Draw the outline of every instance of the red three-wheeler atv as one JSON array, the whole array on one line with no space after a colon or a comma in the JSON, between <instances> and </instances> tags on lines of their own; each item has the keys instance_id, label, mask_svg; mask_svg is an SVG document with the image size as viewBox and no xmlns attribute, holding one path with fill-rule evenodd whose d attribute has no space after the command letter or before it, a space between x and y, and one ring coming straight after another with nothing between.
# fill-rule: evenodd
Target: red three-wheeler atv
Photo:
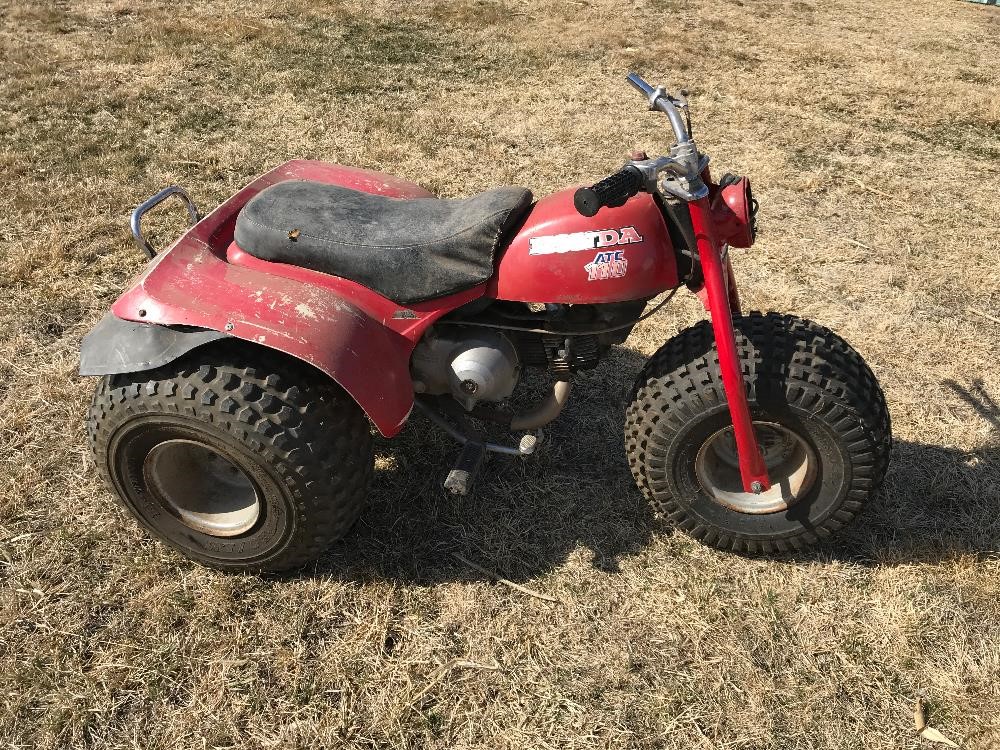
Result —
<instances>
[{"instance_id":1,"label":"red three-wheeler atv","mask_svg":"<svg viewBox=\"0 0 1000 750\"><path fill-rule=\"evenodd\" d=\"M82 343L81 374L100 376L87 427L98 469L139 522L160 539L205 564L231 570L281 570L303 565L348 531L363 508L374 464L369 419L385 438L399 433L415 406L462 445L444 488L461 495L469 491L487 451L525 457L537 449L541 427L557 417L569 397L574 372L596 367L609 347L623 342L636 322L656 311L683 285L700 296L712 318L670 338L648 361L634 386L624 422L627 459L641 492L678 527L713 547L747 553L792 552L827 538L857 515L884 477L892 441L884 396L869 367L849 344L825 327L787 315L741 312L728 252L754 243L756 206L747 178L726 175L716 183L690 135L686 101L631 74L627 80L669 121L675 141L665 157L635 153L620 171L588 188L564 190L535 201L527 188L503 187L458 200L438 199L419 186L384 174L310 161L290 161L255 180L202 219L181 188L168 188L135 209L131 231L151 262ZM175 193L186 202L193 226L159 255L142 236L142 214ZM515 413L506 404L526 367L547 370L552 388L535 407ZM482 433L485 422L510 429L510 444L488 441Z\"/></svg>"}]
</instances>

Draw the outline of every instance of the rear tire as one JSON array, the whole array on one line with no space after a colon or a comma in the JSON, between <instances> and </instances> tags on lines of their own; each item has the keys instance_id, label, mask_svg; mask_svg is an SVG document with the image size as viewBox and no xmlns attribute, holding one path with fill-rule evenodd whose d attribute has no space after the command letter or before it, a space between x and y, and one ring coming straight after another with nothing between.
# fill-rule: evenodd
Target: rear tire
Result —
<instances>
[{"instance_id":1,"label":"rear tire","mask_svg":"<svg viewBox=\"0 0 1000 750\"><path fill-rule=\"evenodd\" d=\"M885 476L891 447L890 420L884 396L871 370L856 351L839 336L817 324L788 315L752 313L733 321L753 421L764 450L775 491L768 498L743 492L735 465L735 453L728 445L731 424L711 325L705 321L679 333L654 355L637 378L626 417L625 435L629 464L639 487L656 509L691 536L719 549L748 553L784 552L803 549L831 536L859 513Z\"/></svg>"},{"instance_id":2,"label":"rear tire","mask_svg":"<svg viewBox=\"0 0 1000 750\"><path fill-rule=\"evenodd\" d=\"M349 530L363 508L373 467L373 449L368 420L354 401L329 378L305 364L266 349L226 343L199 348L185 358L155 370L104 377L98 385L88 419L90 443L99 472L140 524L161 541L205 565L231 571L279 571L303 566Z\"/></svg>"}]
</instances>

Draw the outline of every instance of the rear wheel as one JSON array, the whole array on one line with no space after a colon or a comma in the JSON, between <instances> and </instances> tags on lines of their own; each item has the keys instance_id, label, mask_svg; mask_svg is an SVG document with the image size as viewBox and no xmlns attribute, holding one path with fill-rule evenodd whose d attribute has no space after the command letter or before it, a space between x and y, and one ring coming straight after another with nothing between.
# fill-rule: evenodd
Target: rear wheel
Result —
<instances>
[{"instance_id":1,"label":"rear wheel","mask_svg":"<svg viewBox=\"0 0 1000 750\"><path fill-rule=\"evenodd\" d=\"M703 542L723 549L751 553L779 552L805 548L833 534L857 515L885 476L891 445L890 420L884 397L869 367L852 347L828 329L792 316L754 313L734 320L736 338L756 432L773 487L760 495L743 491L730 416L724 393L712 329L706 321L686 330L666 343L649 361L636 382L626 420L626 443L630 467L641 490L655 507L686 532Z\"/></svg>"},{"instance_id":2,"label":"rear wheel","mask_svg":"<svg viewBox=\"0 0 1000 750\"><path fill-rule=\"evenodd\" d=\"M105 377L97 387L87 424L98 470L137 520L152 534L184 554L207 565L229 570L276 571L302 566L350 529L363 507L372 470L373 450L367 418L353 400L329 379L309 366L265 350L228 343L200 348L182 360L151 371Z\"/></svg>"}]
</instances>

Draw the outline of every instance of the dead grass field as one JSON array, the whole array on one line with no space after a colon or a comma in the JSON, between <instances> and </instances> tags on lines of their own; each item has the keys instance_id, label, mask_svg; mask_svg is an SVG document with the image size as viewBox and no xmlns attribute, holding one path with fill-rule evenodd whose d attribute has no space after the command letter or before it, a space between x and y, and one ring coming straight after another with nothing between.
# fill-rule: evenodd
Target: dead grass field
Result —
<instances>
[{"instance_id":1,"label":"dead grass field","mask_svg":"<svg viewBox=\"0 0 1000 750\"><path fill-rule=\"evenodd\" d=\"M1000 9L959 2L580 0L416 2L287 0L0 2L0 662L0 748L262 748L266 747L589 748L918 748L911 702L926 695L932 724L966 748L1000 747L1000 323L1000 276ZM735 260L748 307L793 312L836 328L868 358L887 391L897 439L886 490L838 545L796 560L749 560L704 549L650 517L631 481L620 444L624 398L643 357L701 312L689 298L645 324L605 367L586 377L546 452L533 464L493 460L474 500L448 500L436 489L455 448L416 419L397 442L382 443L372 504L352 534L312 568L287 578L227 577L190 564L141 534L95 478L81 424L94 383L76 377L78 343L142 263L125 230L129 209L166 183L183 183L202 207L211 208L263 170L290 157L318 158L398 173L449 197L504 183L528 184L538 193L605 175L634 145L663 146L663 125L622 81L629 68L693 93L695 133L720 169L752 174L762 206L762 240ZM458 561L454 554L560 600L555 605L514 592ZM179 229L177 219L160 218L161 242Z\"/></svg>"}]
</instances>

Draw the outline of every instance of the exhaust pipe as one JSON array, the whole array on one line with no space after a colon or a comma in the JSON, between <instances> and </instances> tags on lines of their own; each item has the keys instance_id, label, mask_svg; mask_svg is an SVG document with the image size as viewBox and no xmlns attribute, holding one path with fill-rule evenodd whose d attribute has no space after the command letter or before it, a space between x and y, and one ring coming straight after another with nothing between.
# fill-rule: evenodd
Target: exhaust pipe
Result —
<instances>
[{"instance_id":1,"label":"exhaust pipe","mask_svg":"<svg viewBox=\"0 0 1000 750\"><path fill-rule=\"evenodd\" d=\"M532 430L543 426L555 420L560 414L568 400L572 388L569 380L554 382L548 396L534 407L511 418L510 429L514 431L521 431Z\"/></svg>"}]
</instances>

